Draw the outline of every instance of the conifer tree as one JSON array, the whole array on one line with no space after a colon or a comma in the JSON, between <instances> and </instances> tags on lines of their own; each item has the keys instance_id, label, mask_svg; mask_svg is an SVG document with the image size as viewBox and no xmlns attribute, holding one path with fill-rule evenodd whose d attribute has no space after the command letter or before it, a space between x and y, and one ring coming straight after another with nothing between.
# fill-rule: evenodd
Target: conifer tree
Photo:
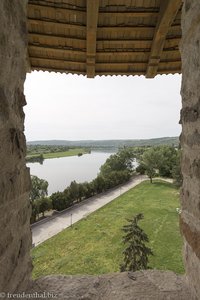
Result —
<instances>
[{"instance_id":1,"label":"conifer tree","mask_svg":"<svg viewBox=\"0 0 200 300\"><path fill-rule=\"evenodd\" d=\"M139 213L131 219L128 219L129 224L125 225L124 225L122 229L125 234L122 239L123 243L127 246L124 250L123 253L124 257L124 261L120 266L120 270L121 272L128 271L135 271L148 268L148 263L149 255L153 255L153 253L151 249L146 246L146 245L149 241L147 234L138 226L138 222L142 219L143 219L143 214Z\"/></svg>"}]
</instances>

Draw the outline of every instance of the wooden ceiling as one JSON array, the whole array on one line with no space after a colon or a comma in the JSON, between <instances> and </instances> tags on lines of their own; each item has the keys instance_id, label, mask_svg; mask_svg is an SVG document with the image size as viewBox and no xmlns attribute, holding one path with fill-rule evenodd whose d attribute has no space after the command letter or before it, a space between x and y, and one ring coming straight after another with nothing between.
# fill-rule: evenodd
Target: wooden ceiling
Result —
<instances>
[{"instance_id":1,"label":"wooden ceiling","mask_svg":"<svg viewBox=\"0 0 200 300\"><path fill-rule=\"evenodd\" d=\"M179 50L179 45L181 37L181 0L36 0L29 0L28 8L29 54L29 61L31 70L42 70L87 75L87 77L92 78L97 75L144 75L148 78L152 78L158 74L172 74L181 72L181 60Z\"/></svg>"}]
</instances>

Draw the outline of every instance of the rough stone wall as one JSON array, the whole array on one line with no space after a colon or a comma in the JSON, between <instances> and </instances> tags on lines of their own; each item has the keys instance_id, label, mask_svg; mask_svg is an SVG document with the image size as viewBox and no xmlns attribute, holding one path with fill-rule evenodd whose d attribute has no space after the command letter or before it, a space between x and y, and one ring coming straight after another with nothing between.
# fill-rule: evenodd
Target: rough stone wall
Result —
<instances>
[{"instance_id":1,"label":"rough stone wall","mask_svg":"<svg viewBox=\"0 0 200 300\"><path fill-rule=\"evenodd\" d=\"M181 198L182 204L182 212L180 220L180 224L184 239L184 257L187 276L194 293L200 300L200 1L194 0L185 0L184 2L182 16L182 31L183 35L181 48L182 64L182 75L183 73L181 95L182 93L182 103L183 107L181 113L182 129L181 142L183 151L182 160L183 185Z\"/></svg>"},{"instance_id":2,"label":"rough stone wall","mask_svg":"<svg viewBox=\"0 0 200 300\"><path fill-rule=\"evenodd\" d=\"M26 0L1 0L0 3L0 226L1 230L0 239L0 292L7 291L23 290L27 285L29 281L32 268L30 258L31 237L29 221L30 219L30 205L28 199L28 195L30 188L30 180L29 171L26 167L25 162L25 154L26 148L25 144L24 129L24 119L23 106L26 104L23 92L23 88L26 72L26 56L27 42L26 19Z\"/></svg>"},{"instance_id":3,"label":"rough stone wall","mask_svg":"<svg viewBox=\"0 0 200 300\"><path fill-rule=\"evenodd\" d=\"M41 300L41 295L43 296L43 300L47 300L54 297L57 300L65 300L63 299L72 300L112 300L191 300L191 295L190 291L185 283L184 277L176 275L176 274L170 271L146 270L141 271L117 273L94 276L87 275L65 276L63 275L42 277L35 281L29 293L33 295L37 292L39 297L30 300L36 299Z\"/></svg>"}]
</instances>

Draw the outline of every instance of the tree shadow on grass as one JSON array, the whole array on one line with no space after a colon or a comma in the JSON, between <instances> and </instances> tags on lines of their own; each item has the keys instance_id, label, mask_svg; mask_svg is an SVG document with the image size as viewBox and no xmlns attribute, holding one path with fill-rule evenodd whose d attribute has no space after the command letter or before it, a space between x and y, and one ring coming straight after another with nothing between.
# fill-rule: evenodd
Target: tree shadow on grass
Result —
<instances>
[{"instance_id":1,"label":"tree shadow on grass","mask_svg":"<svg viewBox=\"0 0 200 300\"><path fill-rule=\"evenodd\" d=\"M167 187L171 189L176 189L175 185L172 183L167 182L163 180L162 182L162 179L158 180L160 179L155 179L154 181L153 179L152 185L156 186L157 187Z\"/></svg>"}]
</instances>

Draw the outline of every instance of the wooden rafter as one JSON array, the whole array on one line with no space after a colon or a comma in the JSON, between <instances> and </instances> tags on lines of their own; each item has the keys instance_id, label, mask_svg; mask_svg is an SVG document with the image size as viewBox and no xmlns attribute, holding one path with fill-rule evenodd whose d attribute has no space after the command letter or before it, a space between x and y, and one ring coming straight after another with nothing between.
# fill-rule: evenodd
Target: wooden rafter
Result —
<instances>
[{"instance_id":1,"label":"wooden rafter","mask_svg":"<svg viewBox=\"0 0 200 300\"><path fill-rule=\"evenodd\" d=\"M60 34L45 33L33 32L29 32L29 36L35 38L46 38L50 40L57 39L56 41L58 41L58 39L63 39L63 41L66 41L64 42L71 40L77 41L81 41L85 43L85 39L83 38L79 38L75 36L67 36L63 34L58 33Z\"/></svg>"},{"instance_id":2,"label":"wooden rafter","mask_svg":"<svg viewBox=\"0 0 200 300\"><path fill-rule=\"evenodd\" d=\"M44 51L50 51L56 54L61 55L64 57L66 55L72 55L72 54L76 56L76 55L81 56L85 56L85 51L74 49L67 49L63 47L64 48L56 48L55 46L41 45L34 45L30 43L29 44L30 53L32 51L37 53L39 50L39 52Z\"/></svg>"},{"instance_id":3,"label":"wooden rafter","mask_svg":"<svg viewBox=\"0 0 200 300\"><path fill-rule=\"evenodd\" d=\"M40 20L28 18L28 23L29 27L36 25L43 28L51 26L57 29L63 30L70 29L77 30L85 32L85 26L83 25L72 24L68 23L58 22L47 20L49 21L44 20ZM31 28L29 31L31 32Z\"/></svg>"},{"instance_id":4,"label":"wooden rafter","mask_svg":"<svg viewBox=\"0 0 200 300\"><path fill-rule=\"evenodd\" d=\"M85 11L78 10L73 9L61 8L53 6L37 4L30 4L29 2L28 7L28 17L30 17L35 11L35 10L40 12L40 13L45 15L49 13L50 14L54 15L54 14L58 16L62 15L63 16L69 15L78 17L82 17L85 16Z\"/></svg>"},{"instance_id":5,"label":"wooden rafter","mask_svg":"<svg viewBox=\"0 0 200 300\"><path fill-rule=\"evenodd\" d=\"M31 57L29 58L33 61L36 61L42 65L42 64L49 63L51 64L52 62L57 63L61 62L63 66L63 67L67 65L68 66L76 66L78 70L80 68L84 69L85 65L85 63L80 61L70 61L65 59L59 58L61 59L55 58L57 59L53 58L47 58L35 56L36 57Z\"/></svg>"},{"instance_id":6,"label":"wooden rafter","mask_svg":"<svg viewBox=\"0 0 200 300\"><path fill-rule=\"evenodd\" d=\"M150 56L146 74L147 79L148 78L153 78L157 74L158 66L160 61L161 55L167 35L167 34L172 23L175 18L177 13L180 8L182 1L183 0L162 0L161 3L160 11L157 24L155 29L153 41L152 43Z\"/></svg>"},{"instance_id":7,"label":"wooden rafter","mask_svg":"<svg viewBox=\"0 0 200 300\"><path fill-rule=\"evenodd\" d=\"M87 0L87 56L86 61L87 77L90 78L94 78L95 74L95 65L96 47L96 40L97 32L98 20L99 4L99 0L95 0L91 1L92 0Z\"/></svg>"},{"instance_id":8,"label":"wooden rafter","mask_svg":"<svg viewBox=\"0 0 200 300\"><path fill-rule=\"evenodd\" d=\"M128 18L126 17L143 18L156 17L158 14L158 12L140 11L112 11L114 12L106 11L100 11L99 14L100 17L104 16L107 17L123 17Z\"/></svg>"},{"instance_id":9,"label":"wooden rafter","mask_svg":"<svg viewBox=\"0 0 200 300\"><path fill-rule=\"evenodd\" d=\"M131 76L138 75L144 75L144 71L145 71L143 68L142 70L132 71L131 72L129 71L99 71L96 72L96 75L101 75L99 76L105 75L103 76L110 75L116 75L114 76L121 75L127 75L125 76L133 75ZM180 68L180 66L178 69L174 68L169 69L168 72L168 73L173 74L177 74L175 73L179 74L181 73ZM163 70L159 70L159 74L166 74L166 70L165 69Z\"/></svg>"}]
</instances>

